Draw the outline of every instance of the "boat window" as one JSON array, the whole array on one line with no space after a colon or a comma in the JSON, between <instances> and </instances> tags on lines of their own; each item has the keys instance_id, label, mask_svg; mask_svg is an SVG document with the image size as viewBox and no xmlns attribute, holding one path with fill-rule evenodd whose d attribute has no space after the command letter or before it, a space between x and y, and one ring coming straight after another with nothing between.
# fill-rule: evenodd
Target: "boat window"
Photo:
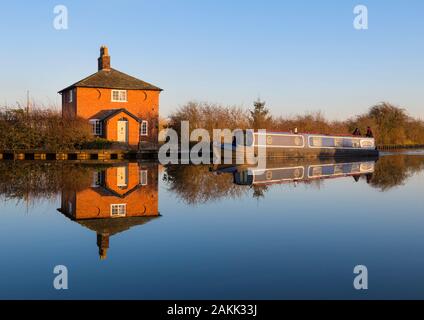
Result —
<instances>
[{"instance_id":1,"label":"boat window","mask_svg":"<svg viewBox=\"0 0 424 320\"><path fill-rule=\"evenodd\" d=\"M313 137L311 140L311 145L315 147L321 147L322 145L322 139L319 137Z\"/></svg>"}]
</instances>

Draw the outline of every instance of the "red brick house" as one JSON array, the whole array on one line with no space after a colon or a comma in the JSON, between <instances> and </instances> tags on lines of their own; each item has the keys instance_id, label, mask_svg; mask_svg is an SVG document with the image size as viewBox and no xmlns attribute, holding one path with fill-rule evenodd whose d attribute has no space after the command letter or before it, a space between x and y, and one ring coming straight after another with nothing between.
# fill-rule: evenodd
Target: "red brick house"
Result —
<instances>
[{"instance_id":1,"label":"red brick house","mask_svg":"<svg viewBox=\"0 0 424 320\"><path fill-rule=\"evenodd\" d=\"M107 47L101 46L97 72L60 91L62 98L62 116L67 117L80 117L86 119L91 123L93 135L125 144L132 148L152 147L157 145L158 134L159 96L162 90L153 85L111 68L111 60Z\"/></svg>"}]
</instances>

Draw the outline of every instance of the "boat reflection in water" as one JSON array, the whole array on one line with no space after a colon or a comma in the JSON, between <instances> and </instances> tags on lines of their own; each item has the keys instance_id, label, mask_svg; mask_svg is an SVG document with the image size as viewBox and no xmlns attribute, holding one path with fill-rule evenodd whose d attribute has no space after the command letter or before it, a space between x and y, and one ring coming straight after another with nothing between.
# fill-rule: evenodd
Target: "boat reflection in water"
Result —
<instances>
[{"instance_id":1,"label":"boat reflection in water","mask_svg":"<svg viewBox=\"0 0 424 320\"><path fill-rule=\"evenodd\" d=\"M368 159L366 161L362 160L348 160L341 162L336 162L336 160L318 161L320 160L300 161L268 160L267 165L265 169L257 169L253 167L244 166L232 167L221 167L216 168L218 173L232 173L234 176L234 183L238 185L263 185L290 182L306 182L314 180L352 176L357 182L361 176L365 176L368 182L372 180L372 177L375 170L375 162Z\"/></svg>"},{"instance_id":2,"label":"boat reflection in water","mask_svg":"<svg viewBox=\"0 0 424 320\"><path fill-rule=\"evenodd\" d=\"M145 165L136 163L126 163L102 169L90 171L92 175L92 185L82 190L62 190L61 197L61 207L59 211L74 221L87 228L96 232L100 259L106 259L110 236L127 230L135 226L142 225L160 216L158 209L158 164Z\"/></svg>"}]
</instances>

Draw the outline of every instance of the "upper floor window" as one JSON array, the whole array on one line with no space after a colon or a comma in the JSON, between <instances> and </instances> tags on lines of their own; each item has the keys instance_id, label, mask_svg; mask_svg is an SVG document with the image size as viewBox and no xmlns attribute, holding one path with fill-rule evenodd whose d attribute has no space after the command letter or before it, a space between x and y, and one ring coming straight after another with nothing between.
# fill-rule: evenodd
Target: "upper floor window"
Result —
<instances>
[{"instance_id":1,"label":"upper floor window","mask_svg":"<svg viewBox=\"0 0 424 320\"><path fill-rule=\"evenodd\" d=\"M71 89L70 91L69 89L68 96L68 103L72 103L73 101L73 89Z\"/></svg>"},{"instance_id":2,"label":"upper floor window","mask_svg":"<svg viewBox=\"0 0 424 320\"><path fill-rule=\"evenodd\" d=\"M92 127L92 134L96 136L101 136L103 132L102 123L100 120L94 119L89 121Z\"/></svg>"},{"instance_id":3,"label":"upper floor window","mask_svg":"<svg viewBox=\"0 0 424 320\"><path fill-rule=\"evenodd\" d=\"M142 121L140 129L140 135L143 136L147 136L148 134L148 121Z\"/></svg>"},{"instance_id":4,"label":"upper floor window","mask_svg":"<svg viewBox=\"0 0 424 320\"><path fill-rule=\"evenodd\" d=\"M112 102L127 102L127 91L125 90L112 90Z\"/></svg>"}]
</instances>

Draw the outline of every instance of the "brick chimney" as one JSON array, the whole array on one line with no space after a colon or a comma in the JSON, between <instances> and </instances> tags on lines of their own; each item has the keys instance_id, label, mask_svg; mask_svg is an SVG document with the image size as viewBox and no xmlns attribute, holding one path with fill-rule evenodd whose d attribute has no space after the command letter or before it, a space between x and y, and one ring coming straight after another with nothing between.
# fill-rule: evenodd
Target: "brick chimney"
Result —
<instances>
[{"instance_id":1,"label":"brick chimney","mask_svg":"<svg viewBox=\"0 0 424 320\"><path fill-rule=\"evenodd\" d=\"M98 59L98 71L104 70L109 71L110 71L110 58L107 46L102 46L100 49L100 56Z\"/></svg>"},{"instance_id":2,"label":"brick chimney","mask_svg":"<svg viewBox=\"0 0 424 320\"><path fill-rule=\"evenodd\" d=\"M105 260L107 257L107 251L109 247L109 234L105 233L97 233L97 243L99 250L99 256L101 260Z\"/></svg>"}]
</instances>

